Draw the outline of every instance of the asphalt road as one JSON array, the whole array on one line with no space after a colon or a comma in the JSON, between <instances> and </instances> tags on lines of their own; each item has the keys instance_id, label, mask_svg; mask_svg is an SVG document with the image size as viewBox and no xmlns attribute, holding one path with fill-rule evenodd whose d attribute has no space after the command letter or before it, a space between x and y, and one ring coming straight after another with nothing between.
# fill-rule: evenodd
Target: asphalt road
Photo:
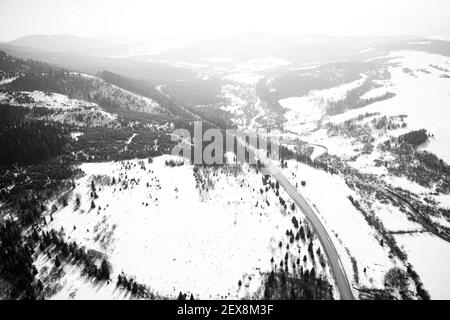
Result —
<instances>
[{"instance_id":1,"label":"asphalt road","mask_svg":"<svg viewBox=\"0 0 450 320\"><path fill-rule=\"evenodd\" d=\"M288 180L278 167L278 166L268 159L258 151L247 145L258 157L264 166L268 173L275 177L279 183L305 215L312 226L323 247L326 256L330 265L331 270L342 300L354 300L354 298L352 290L338 253L334 245L325 228L315 213L311 208L305 199ZM240 139L239 139L238 140L241 144L245 143Z\"/></svg>"},{"instance_id":2,"label":"asphalt road","mask_svg":"<svg viewBox=\"0 0 450 320\"><path fill-rule=\"evenodd\" d=\"M329 262L332 273L340 294L342 300L352 300L354 299L351 287L337 251L325 228L315 213L304 198L288 180L280 170L271 164L267 164L263 162L269 172L276 178L279 183L305 215L312 226L321 243L327 258Z\"/></svg>"}]
</instances>

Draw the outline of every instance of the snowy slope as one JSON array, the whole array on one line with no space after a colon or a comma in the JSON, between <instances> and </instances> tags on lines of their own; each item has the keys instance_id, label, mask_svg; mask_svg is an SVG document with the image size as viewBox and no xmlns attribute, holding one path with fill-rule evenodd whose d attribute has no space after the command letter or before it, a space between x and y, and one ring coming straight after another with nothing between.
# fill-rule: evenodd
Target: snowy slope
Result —
<instances>
[{"instance_id":1,"label":"snowy slope","mask_svg":"<svg viewBox=\"0 0 450 320\"><path fill-rule=\"evenodd\" d=\"M448 130L448 120L450 116L450 79L444 77L450 73L434 68L450 69L450 58L439 55L413 51L392 52L387 58L392 65L388 68L392 78L388 81L389 89L397 95L391 99L375 103L364 108L353 110L331 118L331 121L340 122L354 117L360 114L376 112L387 115L395 115L404 114L408 116L407 120L408 126L411 130L426 129L435 136L425 148L450 164L450 150L448 146L450 139L450 130Z\"/></svg>"},{"instance_id":2,"label":"snowy slope","mask_svg":"<svg viewBox=\"0 0 450 320\"><path fill-rule=\"evenodd\" d=\"M91 87L90 97L98 99L111 99L122 108L140 112L163 114L169 114L168 111L163 108L155 101L151 99L126 90L106 82L99 78L91 75L83 74L77 74L92 80Z\"/></svg>"},{"instance_id":3,"label":"snowy slope","mask_svg":"<svg viewBox=\"0 0 450 320\"><path fill-rule=\"evenodd\" d=\"M261 273L272 271L271 257L277 265L288 251L293 261L307 254L305 244L294 242L289 250L278 247L280 241L287 245L286 230L294 229L291 219L294 214L302 222L301 212L281 209L274 191L260 193L258 185L262 187L261 176L245 167L242 171L212 172L205 177L208 191L198 190L192 166L169 167L164 165L169 156L155 158L153 164L137 161L82 164L81 168L87 175L76 182L77 186L70 196L69 205L53 214L54 220L46 228L58 230L63 228L67 242L76 240L79 244L98 251L106 255L113 268L113 283L121 272L135 277L138 282L146 284L160 296L176 297L180 291L189 292L200 298L236 298L261 296ZM103 290L87 290L84 284L77 286L77 275L72 275L55 297L60 298L72 297L78 299L104 297ZM90 184L93 178L96 182L99 198L95 200L96 209L91 209ZM317 273L329 278L329 270L316 265ZM81 198L81 208L74 211L74 199L78 194ZM313 268L310 260L301 263L305 269ZM120 177L122 184L108 185L113 176L118 182ZM118 293L111 292L110 298L121 298ZM314 242L316 248L320 246L316 238ZM242 287L237 286L240 279L243 283Z\"/></svg>"},{"instance_id":4,"label":"snowy slope","mask_svg":"<svg viewBox=\"0 0 450 320\"><path fill-rule=\"evenodd\" d=\"M401 246L405 249L412 264L415 268L423 281L425 287L429 292L432 299L441 300L449 299L450 293L450 274L448 268L450 261L450 244L430 234L415 234L413 235L405 234L403 235L396 235L396 239Z\"/></svg>"},{"instance_id":5,"label":"snowy slope","mask_svg":"<svg viewBox=\"0 0 450 320\"><path fill-rule=\"evenodd\" d=\"M302 125L319 120L324 116L328 104L343 99L348 91L360 86L366 78L366 76L362 74L362 78L352 82L328 89L311 91L308 95L301 97L292 97L283 99L279 101L280 105L288 110L285 116L288 121L285 125L286 129L295 132L302 132L309 127Z\"/></svg>"},{"instance_id":6,"label":"snowy slope","mask_svg":"<svg viewBox=\"0 0 450 320\"><path fill-rule=\"evenodd\" d=\"M0 93L0 103L4 103L32 108L42 108L49 109L51 113L37 117L40 119L83 126L106 126L112 128L119 126L118 120L118 116L107 112L94 103L76 99L72 99L64 95L53 93L45 93L41 91L34 91L32 92L21 92L18 94L7 92ZM24 102L24 97L31 102Z\"/></svg>"}]
</instances>

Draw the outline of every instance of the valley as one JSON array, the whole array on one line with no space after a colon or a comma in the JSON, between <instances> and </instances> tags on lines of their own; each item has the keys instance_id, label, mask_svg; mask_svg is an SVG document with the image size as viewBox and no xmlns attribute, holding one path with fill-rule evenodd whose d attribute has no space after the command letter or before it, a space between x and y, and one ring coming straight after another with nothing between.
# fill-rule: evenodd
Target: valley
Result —
<instances>
[{"instance_id":1,"label":"valley","mask_svg":"<svg viewBox=\"0 0 450 320\"><path fill-rule=\"evenodd\" d=\"M200 42L196 56L189 60L188 47L175 48L152 56L152 65L162 62L166 68L185 68L190 76L173 79L136 76L139 71L118 72L119 56L110 71L102 66L90 74L74 61L63 67L36 61L46 55L39 51L29 61L6 53L0 53L0 232L0 298L11 299L397 299L412 300L449 299L450 277L445 267L450 261L450 175L447 118L450 101L450 58L446 50L450 44L439 40L415 39L366 44L352 43L336 57L302 57L294 48L280 42L280 50L266 52L251 41L237 53L219 47L216 52ZM279 159L268 159L269 150L242 140L237 143L245 149L244 159L230 160L240 156L234 148L223 154L225 165L192 164L192 158L170 154L179 141L173 137L175 128L193 133L196 121L203 121L203 132L215 127L220 132L230 129L279 143ZM192 148L200 142L192 139L187 142ZM71 58L59 52L64 62ZM133 63L146 64L135 57ZM252 156L259 161L251 164Z\"/></svg>"}]
</instances>

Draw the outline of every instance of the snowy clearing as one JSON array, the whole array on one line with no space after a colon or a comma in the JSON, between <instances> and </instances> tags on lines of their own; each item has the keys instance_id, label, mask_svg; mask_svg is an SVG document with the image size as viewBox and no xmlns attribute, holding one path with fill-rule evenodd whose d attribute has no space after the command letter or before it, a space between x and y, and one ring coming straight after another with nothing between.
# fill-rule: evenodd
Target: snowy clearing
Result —
<instances>
[{"instance_id":1,"label":"snowy clearing","mask_svg":"<svg viewBox=\"0 0 450 320\"><path fill-rule=\"evenodd\" d=\"M286 124L286 128L291 131L300 133L306 130L303 124L310 122L316 121L321 119L325 113L327 105L332 102L335 102L343 99L349 90L359 87L366 79L366 75L361 75L361 78L355 81L332 88L321 90L313 90L308 95L301 97L292 97L280 100L279 103L285 108L289 110L285 115L288 120Z\"/></svg>"},{"instance_id":2,"label":"snowy clearing","mask_svg":"<svg viewBox=\"0 0 450 320\"><path fill-rule=\"evenodd\" d=\"M408 259L414 267L419 275L425 287L429 292L432 299L448 299L450 295L450 272L447 270L450 263L450 244L434 236L426 234L402 235L396 235L397 242L404 247L408 255Z\"/></svg>"},{"instance_id":3,"label":"snowy clearing","mask_svg":"<svg viewBox=\"0 0 450 320\"><path fill-rule=\"evenodd\" d=\"M281 208L274 193L261 194L255 186L261 185L261 176L250 171L244 167L235 177L232 171L228 174L208 175L208 190L199 192L192 165L175 167L165 166L164 162L172 157L164 156L154 159L152 164L136 160L128 162L88 163L81 166L86 176L77 181L77 187L71 194L70 205L53 214L54 220L47 227L56 230L63 228L66 240L73 241L106 255L113 268L112 275L113 282L121 272L135 277L138 282L146 284L159 295L175 298L180 291L189 292L200 298L236 298L260 296L261 273L272 270L271 257L275 258L275 265L282 259L287 251L295 261L300 245L292 244L289 250L278 248L279 241L286 243L286 230L293 229L291 214ZM57 297L64 298L66 293L81 299L95 292L78 288L69 281ZM97 179L97 193L99 198L93 200L90 195L92 179ZM81 197L81 207L74 211L75 196ZM113 178L123 181L114 185L104 184ZM317 273L328 276L330 272L326 269ZM312 268L311 262L307 261L303 267ZM302 214L296 213L298 220L302 222ZM91 209L91 199L95 202L95 208ZM237 287L240 279L245 285ZM73 291L66 287L73 286ZM320 246L315 239L315 245Z\"/></svg>"},{"instance_id":4,"label":"snowy clearing","mask_svg":"<svg viewBox=\"0 0 450 320\"><path fill-rule=\"evenodd\" d=\"M389 91L393 92L397 95L390 99L378 102L363 108L349 111L341 115L330 117L331 122L341 122L366 113L380 112L385 115L396 115L403 114L408 115L407 121L409 130L417 130L425 128L436 137L426 146L426 150L436 154L450 164L450 150L448 146L450 139L450 132L448 128L448 119L450 115L450 79L440 77L443 73L430 65L445 68L450 62L450 58L439 55L413 51L400 51L389 54L388 59L391 65L388 69L391 75ZM419 71L426 69L428 73Z\"/></svg>"},{"instance_id":5,"label":"snowy clearing","mask_svg":"<svg viewBox=\"0 0 450 320\"><path fill-rule=\"evenodd\" d=\"M290 64L290 62L284 59L277 58L270 56L266 56L268 57L254 59L244 62L246 63L239 64L235 69L241 72L255 72L262 71L275 68L280 66L284 66Z\"/></svg>"}]
</instances>

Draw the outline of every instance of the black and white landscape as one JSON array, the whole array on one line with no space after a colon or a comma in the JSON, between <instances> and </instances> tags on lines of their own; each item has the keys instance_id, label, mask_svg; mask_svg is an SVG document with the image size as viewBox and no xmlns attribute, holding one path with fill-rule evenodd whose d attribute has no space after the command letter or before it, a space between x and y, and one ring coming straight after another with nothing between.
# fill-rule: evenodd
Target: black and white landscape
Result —
<instances>
[{"instance_id":1,"label":"black and white landscape","mask_svg":"<svg viewBox=\"0 0 450 320\"><path fill-rule=\"evenodd\" d=\"M348 30L359 29L359 33L346 33L343 20L351 15L363 17L368 14L356 1L322 1L321 5L271 1L275 15L295 9L310 20L282 24L282 17L269 21L269 3L249 1L240 8L253 16L245 24L238 4L219 3L225 13L240 12L229 34L220 12L200 0L178 5L184 10L171 16L168 5L136 1L98 1L89 11L88 2L42 1L3 1L0 5L0 216L0 299L322 299L399 299L403 300L450 299L450 36L450 4L445 1L410 1L404 11L396 7L373 13L386 16L386 22L358 19ZM225 163L195 162L193 156L174 155L174 148L181 144L207 153L210 139L199 140L195 133L201 123L200 135L213 128L225 138L212 153ZM256 144L231 134L235 147L226 149L227 129L243 135L256 135ZM142 6L151 11L158 23L132 20L143 18ZM263 148L261 141L277 141L278 159L270 157L275 143ZM109 34L101 23L117 17L118 21ZM211 28L201 27L198 21L204 15ZM177 37L164 30L167 19ZM343 17L331 17L327 4ZM177 135L180 129L192 135L187 139ZM244 159L239 158L238 147L243 148ZM306 21L313 26L305 32ZM425 19L416 19L419 10ZM329 24L320 18L323 12Z\"/></svg>"}]
</instances>

